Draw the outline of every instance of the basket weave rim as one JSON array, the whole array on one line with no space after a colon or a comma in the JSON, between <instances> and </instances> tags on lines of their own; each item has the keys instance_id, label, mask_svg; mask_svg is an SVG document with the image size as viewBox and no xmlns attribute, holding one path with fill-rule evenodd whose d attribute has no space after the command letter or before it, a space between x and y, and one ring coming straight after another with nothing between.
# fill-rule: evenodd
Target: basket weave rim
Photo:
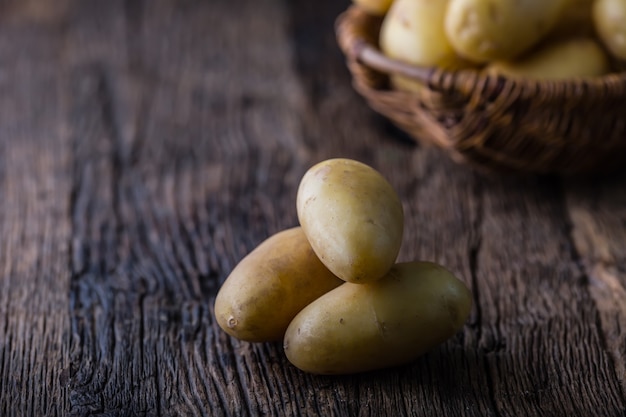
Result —
<instances>
[{"instance_id":1,"label":"basket weave rim","mask_svg":"<svg viewBox=\"0 0 626 417\"><path fill-rule=\"evenodd\" d=\"M500 74L490 74L474 69L446 69L434 66L419 66L389 57L380 50L377 43L373 43L362 36L366 25L381 17L370 15L358 5L351 5L336 18L335 29L340 47L346 56L350 59L386 75L399 75L419 81L433 89L450 89L450 80L454 85L454 89L464 89L468 82L474 85L496 79L500 82L524 86L532 90L548 88L566 91L579 91L583 89L587 91L599 90L605 95L613 90L615 94L622 96L626 93L626 71L608 73L600 76L588 77L579 77L564 79L536 79L516 77L510 77ZM444 79L446 84L444 88Z\"/></svg>"}]
</instances>

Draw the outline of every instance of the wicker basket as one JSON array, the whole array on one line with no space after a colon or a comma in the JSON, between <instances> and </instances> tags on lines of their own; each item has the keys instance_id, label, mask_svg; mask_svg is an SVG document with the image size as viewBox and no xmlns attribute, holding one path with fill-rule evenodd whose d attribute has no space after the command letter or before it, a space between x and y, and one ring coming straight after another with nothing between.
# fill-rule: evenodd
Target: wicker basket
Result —
<instances>
[{"instance_id":1,"label":"wicker basket","mask_svg":"<svg viewBox=\"0 0 626 417\"><path fill-rule=\"evenodd\" d=\"M524 173L557 174L583 174L613 171L626 167L626 73L622 72L594 78L559 81L514 80L470 70L453 71L412 66L386 57L377 48L378 34L382 18L369 15L357 6L352 6L338 17L336 27L338 43L346 56L354 87L367 101L371 108L388 118L420 143L431 144L444 149L453 159L491 170ZM389 89L389 78L391 74L401 75L421 82L426 86L418 92L406 92Z\"/></svg>"}]
</instances>

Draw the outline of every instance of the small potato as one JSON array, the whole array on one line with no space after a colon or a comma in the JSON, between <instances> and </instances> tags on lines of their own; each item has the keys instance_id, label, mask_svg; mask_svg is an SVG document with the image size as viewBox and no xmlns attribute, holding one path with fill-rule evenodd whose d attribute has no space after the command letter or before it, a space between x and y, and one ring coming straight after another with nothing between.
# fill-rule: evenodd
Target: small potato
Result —
<instances>
[{"instance_id":1,"label":"small potato","mask_svg":"<svg viewBox=\"0 0 626 417\"><path fill-rule=\"evenodd\" d=\"M444 32L444 17L448 4L448 0L396 0L392 5L381 26L379 37L379 44L382 52L389 57L420 66L439 66L453 69L462 67L467 64L459 58L447 39Z\"/></svg>"},{"instance_id":2,"label":"small potato","mask_svg":"<svg viewBox=\"0 0 626 417\"><path fill-rule=\"evenodd\" d=\"M386 14L392 4L393 0L353 0L353 3L361 7L366 11L371 14L377 16L382 16Z\"/></svg>"},{"instance_id":3,"label":"small potato","mask_svg":"<svg viewBox=\"0 0 626 417\"><path fill-rule=\"evenodd\" d=\"M404 220L402 205L396 192L383 176L372 168L360 162L348 159L337 158L321 162L309 169L302 178L297 194L297 214L301 225L314 251L327 268L340 278L348 282L363 283L374 281L385 275L394 263L398 255L402 241Z\"/></svg>"},{"instance_id":4,"label":"small potato","mask_svg":"<svg viewBox=\"0 0 626 417\"><path fill-rule=\"evenodd\" d=\"M526 51L544 37L554 26L558 21L569 0L526 0L522 1L500 0L450 0L444 23L445 27L445 32L453 48L462 56L470 60L480 63L498 59L511 59Z\"/></svg>"},{"instance_id":5,"label":"small potato","mask_svg":"<svg viewBox=\"0 0 626 417\"><path fill-rule=\"evenodd\" d=\"M626 0L595 0L592 9L593 22L599 37L608 50L618 59L626 60Z\"/></svg>"},{"instance_id":6,"label":"small potato","mask_svg":"<svg viewBox=\"0 0 626 417\"><path fill-rule=\"evenodd\" d=\"M386 56L406 62L410 64L426 67L440 67L448 69L459 69L471 65L457 55L444 33L444 17L449 0L395 0L384 19L380 29L379 40L380 49ZM391 84L395 89L407 91L420 91L423 85L418 81L394 74L391 78Z\"/></svg>"},{"instance_id":7,"label":"small potato","mask_svg":"<svg viewBox=\"0 0 626 417\"><path fill-rule=\"evenodd\" d=\"M288 360L299 369L316 374L350 374L395 366L413 361L419 356L453 336L467 320L472 304L471 294L466 285L441 266L428 262L397 263L382 280L362 285L346 283L322 296L303 309L293 320L285 333L284 348Z\"/></svg>"},{"instance_id":8,"label":"small potato","mask_svg":"<svg viewBox=\"0 0 626 417\"><path fill-rule=\"evenodd\" d=\"M609 71L610 67L607 55L597 42L592 39L571 39L563 41L550 43L537 50L531 52L524 57L516 61L510 62L501 61L490 64L484 71L491 73L501 74L512 77L522 77L547 80L552 79L565 79L577 77L590 77L603 75Z\"/></svg>"},{"instance_id":9,"label":"small potato","mask_svg":"<svg viewBox=\"0 0 626 417\"><path fill-rule=\"evenodd\" d=\"M317 258L300 227L295 227L278 233L268 238L245 257L241 261L233 270L221 287L215 301L215 315L219 326L230 335L242 340L253 342L275 341L281 339L289 323L301 309L320 296L344 282L333 275Z\"/></svg>"}]
</instances>

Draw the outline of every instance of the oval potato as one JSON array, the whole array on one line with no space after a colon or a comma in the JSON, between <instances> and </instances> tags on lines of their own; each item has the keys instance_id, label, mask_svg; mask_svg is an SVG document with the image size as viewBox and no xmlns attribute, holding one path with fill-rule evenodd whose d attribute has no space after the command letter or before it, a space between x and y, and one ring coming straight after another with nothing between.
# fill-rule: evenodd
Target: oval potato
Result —
<instances>
[{"instance_id":1,"label":"oval potato","mask_svg":"<svg viewBox=\"0 0 626 417\"><path fill-rule=\"evenodd\" d=\"M430 67L436 66L448 69L458 69L471 66L466 60L461 59L452 47L444 32L444 18L448 0L433 1L429 0L395 0L384 19L379 34L379 45L381 50L386 56L419 66ZM422 84L418 81L397 75L391 75L391 83L397 90L418 91L422 88Z\"/></svg>"},{"instance_id":2,"label":"oval potato","mask_svg":"<svg viewBox=\"0 0 626 417\"><path fill-rule=\"evenodd\" d=\"M535 50L518 60L510 62L500 61L493 62L486 67L485 71L489 73L501 74L511 77L520 77L549 80L574 78L575 77L590 77L602 75L610 71L610 64L607 56L596 40L580 38L548 43L540 49Z\"/></svg>"},{"instance_id":3,"label":"oval potato","mask_svg":"<svg viewBox=\"0 0 626 417\"><path fill-rule=\"evenodd\" d=\"M522 1L500 0L450 0L444 24L446 34L452 46L458 54L470 60L480 63L498 59L511 59L526 51L544 37L557 23L566 5L568 0L528 0Z\"/></svg>"},{"instance_id":4,"label":"oval potato","mask_svg":"<svg viewBox=\"0 0 626 417\"><path fill-rule=\"evenodd\" d=\"M383 176L368 165L349 159L337 158L321 162L312 167L304 174L297 192L297 214L301 225L314 251L327 268L340 278L348 282L365 283L380 279L393 265L398 255L402 241L404 220L402 205L396 192Z\"/></svg>"},{"instance_id":5,"label":"oval potato","mask_svg":"<svg viewBox=\"0 0 626 417\"><path fill-rule=\"evenodd\" d=\"M383 20L379 35L379 45L383 53L392 58L404 61L411 64L422 66L437 66L454 69L463 67L467 65L456 53L446 37L444 30L444 20L449 0L396 0Z\"/></svg>"},{"instance_id":6,"label":"oval potato","mask_svg":"<svg viewBox=\"0 0 626 417\"><path fill-rule=\"evenodd\" d=\"M241 260L224 282L217 295L214 307L217 323L224 331L232 336L245 341L258 342L280 340L293 317L310 302L344 282L332 274L317 258L300 227L295 227L278 233L268 238Z\"/></svg>"},{"instance_id":7,"label":"oval potato","mask_svg":"<svg viewBox=\"0 0 626 417\"><path fill-rule=\"evenodd\" d=\"M284 340L284 350L289 361L303 371L318 374L350 374L395 366L410 362L455 334L467 320L472 304L471 294L466 285L441 266L428 262L397 263L383 279L370 284L360 284L345 283L311 303L296 316L287 329Z\"/></svg>"},{"instance_id":8,"label":"oval potato","mask_svg":"<svg viewBox=\"0 0 626 417\"><path fill-rule=\"evenodd\" d=\"M594 26L600 39L609 51L616 57L620 59L626 60L626 0L596 0L592 7L592 13Z\"/></svg>"}]
</instances>

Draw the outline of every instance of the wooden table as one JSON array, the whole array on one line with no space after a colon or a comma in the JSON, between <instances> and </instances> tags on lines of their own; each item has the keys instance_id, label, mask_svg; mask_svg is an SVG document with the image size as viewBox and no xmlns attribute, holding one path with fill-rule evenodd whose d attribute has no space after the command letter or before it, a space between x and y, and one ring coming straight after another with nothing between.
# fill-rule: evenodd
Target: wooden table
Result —
<instances>
[{"instance_id":1,"label":"wooden table","mask_svg":"<svg viewBox=\"0 0 626 417\"><path fill-rule=\"evenodd\" d=\"M626 416L626 178L574 179L485 176L450 161L443 152L414 145L369 108L354 91L334 37L333 19L350 4L347 0L149 0L11 0L0 6L0 416L168 416L207 415L434 416ZM451 268L473 290L474 308L466 326L453 338L408 366L358 375L331 377L306 374L288 364L280 343L249 344L229 337L216 325L212 304L219 286L240 259L269 235L297 224L294 195L301 176L315 162L338 156L358 159L380 170L400 193L407 219L401 260L432 260Z\"/></svg>"}]
</instances>

